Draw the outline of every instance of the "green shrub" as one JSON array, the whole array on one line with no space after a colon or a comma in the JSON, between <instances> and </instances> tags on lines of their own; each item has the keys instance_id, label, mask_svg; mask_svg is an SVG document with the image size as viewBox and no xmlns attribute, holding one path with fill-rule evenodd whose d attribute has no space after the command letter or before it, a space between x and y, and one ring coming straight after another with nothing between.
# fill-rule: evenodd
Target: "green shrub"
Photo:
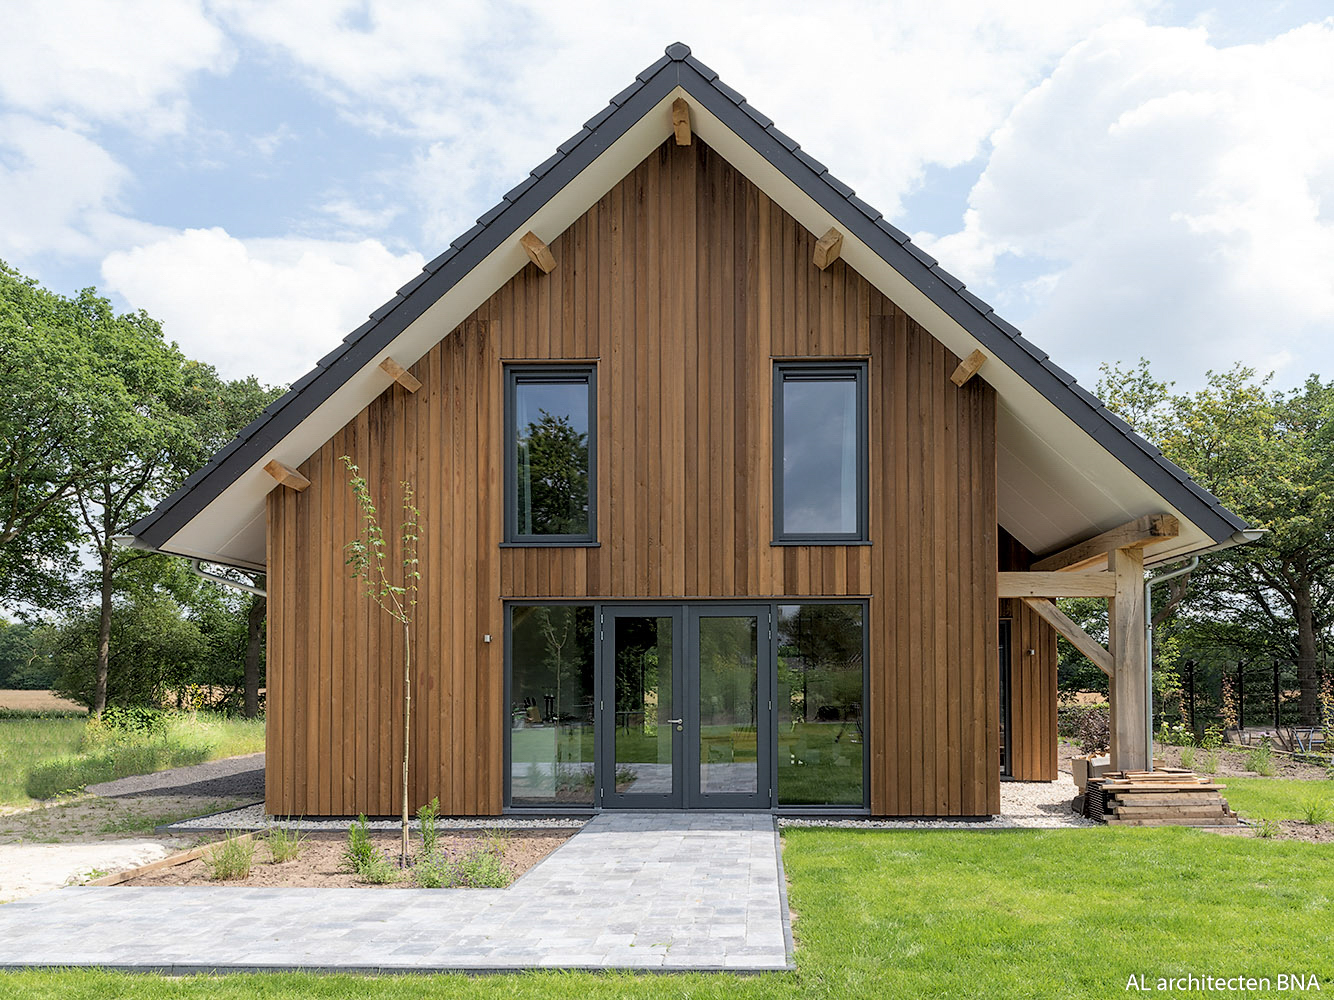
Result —
<instances>
[{"instance_id":1,"label":"green shrub","mask_svg":"<svg viewBox=\"0 0 1334 1000\"><path fill-rule=\"evenodd\" d=\"M1073 740L1078 738L1083 721L1087 715L1100 711L1108 711L1107 703L1083 704L1071 704L1059 704L1057 711L1057 727L1059 736Z\"/></svg>"},{"instance_id":2,"label":"green shrub","mask_svg":"<svg viewBox=\"0 0 1334 1000\"><path fill-rule=\"evenodd\" d=\"M1303 804L1303 820L1308 824L1315 825L1322 824L1329 820L1331 813L1331 805L1328 800L1316 797L1310 797Z\"/></svg>"},{"instance_id":3,"label":"green shrub","mask_svg":"<svg viewBox=\"0 0 1334 1000\"><path fill-rule=\"evenodd\" d=\"M1257 837L1267 839L1275 838L1280 833L1280 827L1277 821L1266 818L1258 819L1253 828L1253 834Z\"/></svg>"},{"instance_id":4,"label":"green shrub","mask_svg":"<svg viewBox=\"0 0 1334 1000\"><path fill-rule=\"evenodd\" d=\"M1266 737L1260 745L1252 749L1247 755L1245 763L1246 770L1254 772L1262 776L1272 776L1277 772L1272 757L1272 750L1269 742Z\"/></svg>"},{"instance_id":5,"label":"green shrub","mask_svg":"<svg viewBox=\"0 0 1334 1000\"><path fill-rule=\"evenodd\" d=\"M433 798L430 803L421 806L417 812L423 844L424 853L428 856L435 854L438 836L436 825L439 803L438 798Z\"/></svg>"},{"instance_id":6,"label":"green shrub","mask_svg":"<svg viewBox=\"0 0 1334 1000\"><path fill-rule=\"evenodd\" d=\"M106 730L150 737L166 733L169 719L166 713L158 709L136 706L129 707L119 706L108 706L102 713L100 724ZM98 720L94 719L89 721L95 725Z\"/></svg>"},{"instance_id":7,"label":"green shrub","mask_svg":"<svg viewBox=\"0 0 1334 1000\"><path fill-rule=\"evenodd\" d=\"M374 884L387 884L399 881L403 874L395 863L379 851L375 851L373 857L360 868L356 874L361 881Z\"/></svg>"},{"instance_id":8,"label":"green shrub","mask_svg":"<svg viewBox=\"0 0 1334 1000\"><path fill-rule=\"evenodd\" d=\"M255 852L255 844L253 839L243 836L230 836L209 850L203 857L203 862L213 880L235 880L244 879L249 876Z\"/></svg>"},{"instance_id":9,"label":"green shrub","mask_svg":"<svg viewBox=\"0 0 1334 1000\"><path fill-rule=\"evenodd\" d=\"M269 827L264 839L273 863L280 864L300 857L306 848L308 839L297 829L284 826Z\"/></svg>"},{"instance_id":10,"label":"green shrub","mask_svg":"<svg viewBox=\"0 0 1334 1000\"><path fill-rule=\"evenodd\" d=\"M1182 721L1170 726L1166 720L1162 720L1156 737L1157 741L1163 746L1194 746L1194 733Z\"/></svg>"},{"instance_id":11,"label":"green shrub","mask_svg":"<svg viewBox=\"0 0 1334 1000\"><path fill-rule=\"evenodd\" d=\"M1183 746L1180 755L1180 762L1182 767L1188 769L1194 769L1195 763L1195 751L1193 747L1189 746Z\"/></svg>"},{"instance_id":12,"label":"green shrub","mask_svg":"<svg viewBox=\"0 0 1334 1000\"><path fill-rule=\"evenodd\" d=\"M1223 744L1223 731L1221 727L1216 724L1207 725L1199 742L1200 746L1205 749L1214 750L1220 749Z\"/></svg>"},{"instance_id":13,"label":"green shrub","mask_svg":"<svg viewBox=\"0 0 1334 1000\"><path fill-rule=\"evenodd\" d=\"M1208 774L1217 774L1219 767L1219 752L1215 749L1206 754L1204 763L1202 770Z\"/></svg>"},{"instance_id":14,"label":"green shrub","mask_svg":"<svg viewBox=\"0 0 1334 1000\"><path fill-rule=\"evenodd\" d=\"M367 817L362 813L356 822L349 827L347 843L341 857L341 870L349 873L358 874L365 868L370 865L378 854L370 838Z\"/></svg>"},{"instance_id":15,"label":"green shrub","mask_svg":"<svg viewBox=\"0 0 1334 1000\"><path fill-rule=\"evenodd\" d=\"M476 888L503 888L508 886L512 880L512 873L503 865L503 856L490 849L484 847L470 851L455 862L454 867L458 886Z\"/></svg>"},{"instance_id":16,"label":"green shrub","mask_svg":"<svg viewBox=\"0 0 1334 1000\"><path fill-rule=\"evenodd\" d=\"M424 888L448 888L455 886L453 866L448 857L437 854L427 854L413 867L413 878L418 885Z\"/></svg>"}]
</instances>

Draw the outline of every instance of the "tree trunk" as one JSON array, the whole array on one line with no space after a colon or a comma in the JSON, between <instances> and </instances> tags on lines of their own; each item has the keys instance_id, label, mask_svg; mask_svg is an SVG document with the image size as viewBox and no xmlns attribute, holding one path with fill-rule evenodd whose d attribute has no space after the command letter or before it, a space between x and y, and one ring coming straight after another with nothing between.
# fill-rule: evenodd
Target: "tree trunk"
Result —
<instances>
[{"instance_id":1,"label":"tree trunk","mask_svg":"<svg viewBox=\"0 0 1334 1000\"><path fill-rule=\"evenodd\" d=\"M96 679L92 711L93 716L100 717L106 707L108 683L109 649L112 614L113 579L110 551L101 555L100 611L96 669Z\"/></svg>"},{"instance_id":2,"label":"tree trunk","mask_svg":"<svg viewBox=\"0 0 1334 1000\"><path fill-rule=\"evenodd\" d=\"M262 631L266 613L266 598L256 594L251 596L248 612L247 624L248 630L244 669L243 714L245 718L255 719L259 713L260 657L262 646Z\"/></svg>"},{"instance_id":3,"label":"tree trunk","mask_svg":"<svg viewBox=\"0 0 1334 1000\"><path fill-rule=\"evenodd\" d=\"M411 691L410 686L410 627L408 623L403 622L405 662L404 673L402 789L402 863L405 868L408 861L409 839L409 799L408 784L409 768Z\"/></svg>"},{"instance_id":4,"label":"tree trunk","mask_svg":"<svg viewBox=\"0 0 1334 1000\"><path fill-rule=\"evenodd\" d=\"M1299 691L1300 723L1305 726L1315 726L1321 723L1320 715L1318 681L1316 673L1316 633L1309 580L1298 580L1295 590L1298 633L1298 651L1297 672Z\"/></svg>"}]
</instances>

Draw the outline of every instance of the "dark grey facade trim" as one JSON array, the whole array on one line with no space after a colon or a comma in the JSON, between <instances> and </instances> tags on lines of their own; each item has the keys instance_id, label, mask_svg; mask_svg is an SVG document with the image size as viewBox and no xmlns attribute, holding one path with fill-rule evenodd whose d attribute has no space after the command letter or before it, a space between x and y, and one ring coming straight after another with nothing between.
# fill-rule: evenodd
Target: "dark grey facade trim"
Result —
<instances>
[{"instance_id":1,"label":"dark grey facade trim","mask_svg":"<svg viewBox=\"0 0 1334 1000\"><path fill-rule=\"evenodd\" d=\"M868 438L869 409L867 395L867 362L813 360L809 361L785 361L774 363L772 397L773 545L816 545L863 544L868 542L869 443ZM786 381L808 381L824 379L855 382L857 411L856 442L857 466L857 526L855 531L839 533L806 533L786 531L784 520L784 453L785 431L783 407Z\"/></svg>"},{"instance_id":2,"label":"dark grey facade trim","mask_svg":"<svg viewBox=\"0 0 1334 1000\"><path fill-rule=\"evenodd\" d=\"M380 352L430 306L678 85L829 213L847 233L860 240L980 342L985 350L1017 373L1129 469L1217 543L1249 526L1127 426L1004 320L875 210L726 85L682 43L674 43L626 89L509 193L475 225L362 324L206 465L132 528L131 533L158 549Z\"/></svg>"},{"instance_id":3,"label":"dark grey facade trim","mask_svg":"<svg viewBox=\"0 0 1334 1000\"><path fill-rule=\"evenodd\" d=\"M597 504L598 476L598 401L596 364L537 364L515 363L505 365L504 428L504 444L505 464L504 474L505 530L503 545L507 547L594 547L598 545ZM587 389L588 421L588 533L557 535L521 534L518 529L518 505L516 399L517 385L534 382L559 382L584 385Z\"/></svg>"}]
</instances>

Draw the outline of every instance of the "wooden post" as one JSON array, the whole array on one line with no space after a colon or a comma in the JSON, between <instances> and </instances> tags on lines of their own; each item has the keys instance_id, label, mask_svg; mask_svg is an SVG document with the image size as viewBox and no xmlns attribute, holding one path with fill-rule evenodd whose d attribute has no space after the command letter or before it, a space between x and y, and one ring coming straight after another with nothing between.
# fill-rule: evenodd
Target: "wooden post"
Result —
<instances>
[{"instance_id":1,"label":"wooden post","mask_svg":"<svg viewBox=\"0 0 1334 1000\"><path fill-rule=\"evenodd\" d=\"M1115 579L1114 597L1109 600L1109 624L1110 650L1114 659L1114 670L1110 680L1111 726L1111 763L1114 770L1147 770L1150 763L1147 741L1147 713L1144 584L1144 550L1140 547L1114 549L1109 555L1109 567Z\"/></svg>"}]
</instances>

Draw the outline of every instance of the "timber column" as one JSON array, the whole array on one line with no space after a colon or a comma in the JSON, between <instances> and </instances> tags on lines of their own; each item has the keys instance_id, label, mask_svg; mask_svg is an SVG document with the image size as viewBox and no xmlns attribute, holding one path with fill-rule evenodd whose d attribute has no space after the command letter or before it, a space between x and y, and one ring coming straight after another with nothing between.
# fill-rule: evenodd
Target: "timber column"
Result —
<instances>
[{"instance_id":1,"label":"timber column","mask_svg":"<svg viewBox=\"0 0 1334 1000\"><path fill-rule=\"evenodd\" d=\"M1110 680L1111 746L1111 766L1118 770L1147 770L1150 764L1146 733L1149 707L1146 688L1147 677L1144 592L1144 550L1138 547L1112 549L1108 556L1109 568L1114 578L1114 595L1109 601L1109 638L1114 667Z\"/></svg>"}]
</instances>

